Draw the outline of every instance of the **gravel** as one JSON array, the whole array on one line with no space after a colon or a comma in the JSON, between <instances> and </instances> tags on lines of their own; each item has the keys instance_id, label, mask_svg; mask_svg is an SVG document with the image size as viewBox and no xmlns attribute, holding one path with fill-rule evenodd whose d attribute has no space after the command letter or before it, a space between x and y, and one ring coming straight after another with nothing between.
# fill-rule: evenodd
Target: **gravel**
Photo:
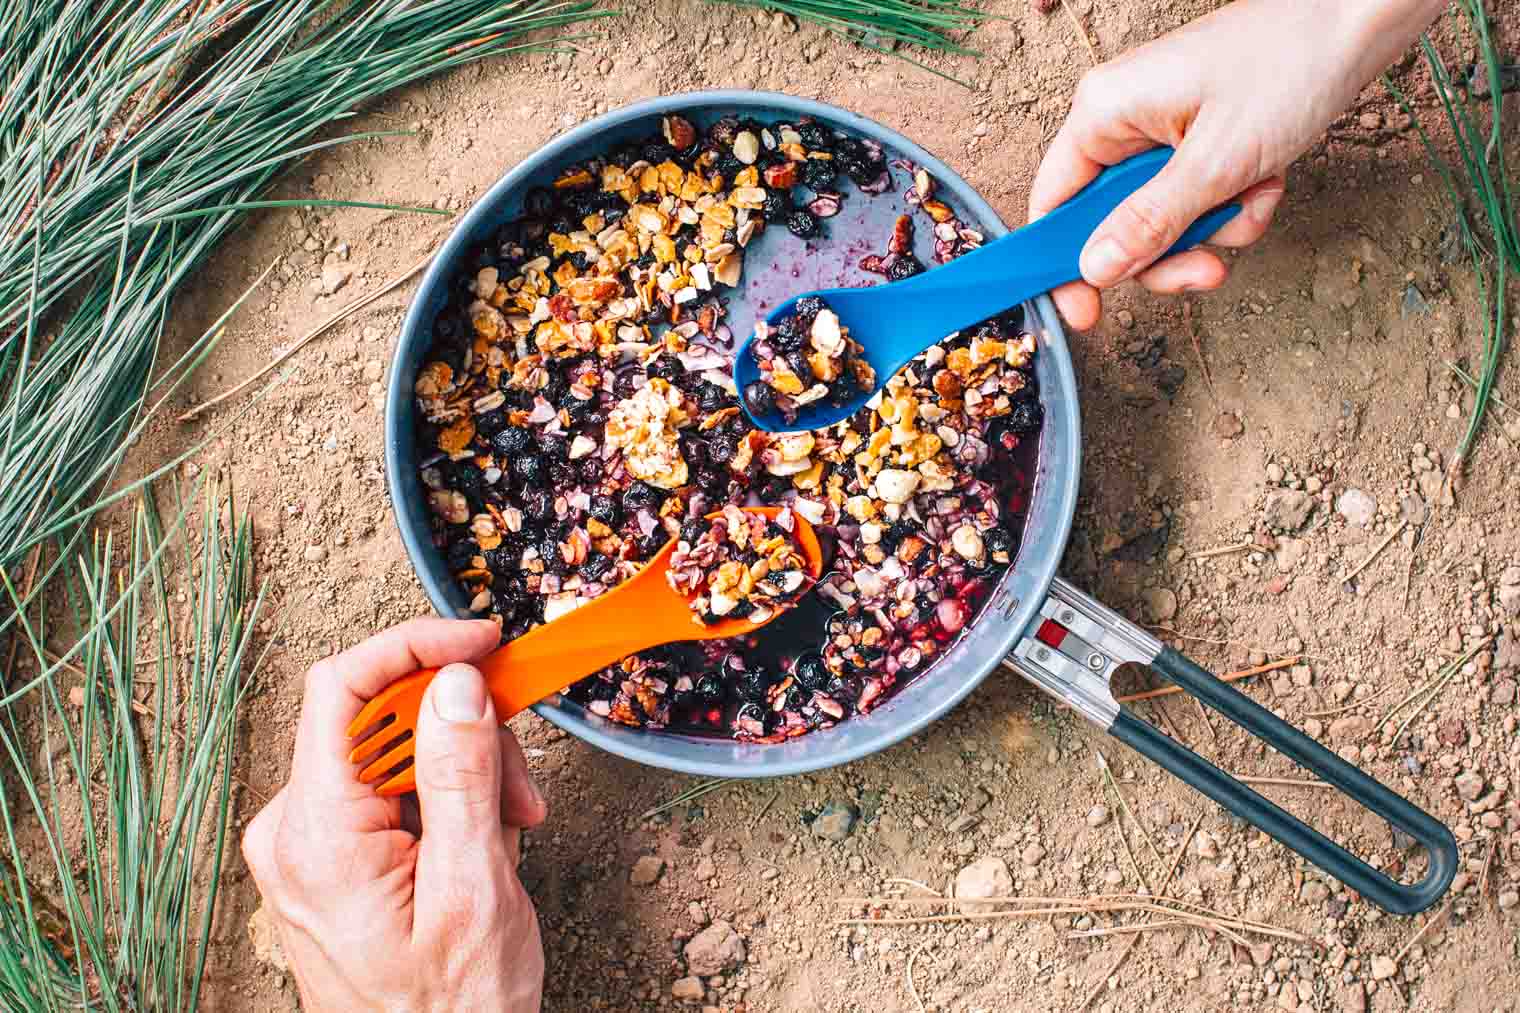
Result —
<instances>
[{"instance_id":1,"label":"gravel","mask_svg":"<svg viewBox=\"0 0 1520 1013\"><path fill-rule=\"evenodd\" d=\"M658 881L664 869L664 860L656 856L641 856L635 863L630 873L630 883L635 886L649 886Z\"/></svg>"},{"instance_id":2,"label":"gravel","mask_svg":"<svg viewBox=\"0 0 1520 1013\"><path fill-rule=\"evenodd\" d=\"M689 973L704 977L721 974L736 968L745 961L747 955L744 941L729 922L720 920L713 923L690 940L684 948Z\"/></svg>"},{"instance_id":3,"label":"gravel","mask_svg":"<svg viewBox=\"0 0 1520 1013\"><path fill-rule=\"evenodd\" d=\"M834 842L843 842L852 834L859 816L858 809L853 805L831 799L822 809L812 823L812 831L815 835Z\"/></svg>"},{"instance_id":4,"label":"gravel","mask_svg":"<svg viewBox=\"0 0 1520 1013\"><path fill-rule=\"evenodd\" d=\"M979 899L1008 897L1013 895L1013 882L1011 874L1003 859L995 857L985 857L959 870L955 882L955 896L960 898Z\"/></svg>"}]
</instances>

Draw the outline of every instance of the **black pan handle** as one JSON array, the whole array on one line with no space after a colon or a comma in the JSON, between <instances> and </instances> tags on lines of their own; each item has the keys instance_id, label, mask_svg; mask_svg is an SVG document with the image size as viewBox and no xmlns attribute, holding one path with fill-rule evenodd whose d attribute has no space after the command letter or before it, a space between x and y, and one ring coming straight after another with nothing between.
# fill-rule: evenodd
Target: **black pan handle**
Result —
<instances>
[{"instance_id":1,"label":"black pan handle","mask_svg":"<svg viewBox=\"0 0 1520 1013\"><path fill-rule=\"evenodd\" d=\"M1385 910L1406 916L1426 909L1442 898L1457 871L1457 842L1445 825L1181 654L1065 582L1057 579L1034 627L1008 660L1024 675L1106 729L1111 734L1332 875ZM1422 844L1430 857L1426 874L1417 884L1403 885L1371 866L1175 740L1121 708L1107 689L1112 671L1125 661L1146 664L1246 731L1303 766Z\"/></svg>"}]
</instances>

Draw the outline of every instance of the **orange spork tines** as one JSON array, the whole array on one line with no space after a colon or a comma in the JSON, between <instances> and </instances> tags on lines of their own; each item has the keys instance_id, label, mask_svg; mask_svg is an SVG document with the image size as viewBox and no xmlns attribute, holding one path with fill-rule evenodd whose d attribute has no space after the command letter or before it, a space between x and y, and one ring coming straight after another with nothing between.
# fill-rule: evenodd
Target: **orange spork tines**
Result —
<instances>
[{"instance_id":1,"label":"orange spork tines","mask_svg":"<svg viewBox=\"0 0 1520 1013\"><path fill-rule=\"evenodd\" d=\"M765 625L745 619L722 620L710 625L696 621L687 598L673 590L666 579L668 560L676 542L672 539L630 580L583 606L500 647L477 664L484 675L498 718L503 722L537 702L584 677L641 650L671 642L714 639L744 635ZM437 669L428 667L397 680L371 699L346 730L350 740L372 731L350 751L350 762L367 763L358 775L361 782L370 783L383 779L376 791L385 797L415 790L414 766L396 769L414 757L417 717L423 695ZM821 574L822 552L812 527L793 512L794 536L813 579ZM781 508L753 507L744 510L774 518Z\"/></svg>"}]
</instances>

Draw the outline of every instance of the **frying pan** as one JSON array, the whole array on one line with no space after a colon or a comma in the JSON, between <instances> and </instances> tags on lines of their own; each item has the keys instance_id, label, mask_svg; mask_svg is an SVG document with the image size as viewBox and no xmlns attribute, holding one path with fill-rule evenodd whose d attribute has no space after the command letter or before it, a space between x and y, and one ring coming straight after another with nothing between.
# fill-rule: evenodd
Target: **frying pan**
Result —
<instances>
[{"instance_id":1,"label":"frying pan","mask_svg":"<svg viewBox=\"0 0 1520 1013\"><path fill-rule=\"evenodd\" d=\"M1056 576L1075 512L1081 460L1077 385L1064 332L1048 295L1025 305L1041 344L1034 364L1046 417L1020 552L975 620L933 667L869 713L779 744L757 744L631 728L605 720L560 697L534 707L542 717L591 744L640 763L704 776L776 777L834 766L877 752L923 729L960 702L1005 658L1035 685L1387 910L1404 915L1426 909L1443 895L1455 874L1457 855L1452 834L1438 821L1138 627ZM622 143L658 135L661 115L676 111L704 127L726 113L793 122L803 114L883 146L889 159L905 159L927 170L964 224L993 239L1007 231L990 205L943 163L905 137L865 118L826 104L779 94L747 91L710 91L657 98L616 110L562 134L510 170L462 219L427 269L405 319L391 371L386 418L387 480L404 543L423 587L441 615L470 616L465 592L456 585L432 540L418 471L413 386L450 284L467 257L505 222L519 215L528 190L549 184L563 165ZM1412 885L1397 883L1117 704L1109 680L1119 664L1145 664L1417 840L1430 856L1423 879ZM727 299L730 328L743 335L769 306L795 292L878 281L857 266L863 255L885 252L893 221L903 210L904 173L896 172L896 193L869 198L850 189L840 215L825 221L828 241L808 247L781 228L768 229L749 246L743 282ZM933 263L931 229L919 227L916 252L922 262Z\"/></svg>"}]
</instances>

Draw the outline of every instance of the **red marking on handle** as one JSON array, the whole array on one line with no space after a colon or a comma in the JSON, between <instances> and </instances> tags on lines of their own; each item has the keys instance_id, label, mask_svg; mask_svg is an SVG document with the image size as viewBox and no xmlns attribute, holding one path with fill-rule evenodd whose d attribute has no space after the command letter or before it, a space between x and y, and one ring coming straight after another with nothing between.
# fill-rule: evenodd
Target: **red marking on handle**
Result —
<instances>
[{"instance_id":1,"label":"red marking on handle","mask_svg":"<svg viewBox=\"0 0 1520 1013\"><path fill-rule=\"evenodd\" d=\"M1069 631L1054 621L1048 619L1043 622L1037 633L1037 639L1051 648L1059 650Z\"/></svg>"}]
</instances>

